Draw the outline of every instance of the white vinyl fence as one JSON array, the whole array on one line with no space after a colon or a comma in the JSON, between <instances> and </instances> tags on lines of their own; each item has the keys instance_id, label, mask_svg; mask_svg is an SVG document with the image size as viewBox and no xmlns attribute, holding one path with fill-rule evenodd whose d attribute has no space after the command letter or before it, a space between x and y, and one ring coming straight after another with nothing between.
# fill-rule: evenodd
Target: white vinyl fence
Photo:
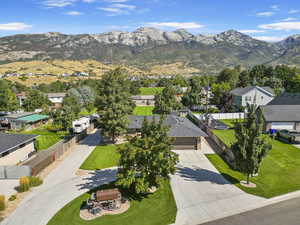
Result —
<instances>
[{"instance_id":1,"label":"white vinyl fence","mask_svg":"<svg viewBox=\"0 0 300 225\"><path fill-rule=\"evenodd\" d=\"M236 113L213 113L209 114L212 118L216 120L225 119L244 119L245 117L245 113L243 112L240 112ZM194 116L198 118L200 120L205 120L205 115L203 114L194 114Z\"/></svg>"}]
</instances>

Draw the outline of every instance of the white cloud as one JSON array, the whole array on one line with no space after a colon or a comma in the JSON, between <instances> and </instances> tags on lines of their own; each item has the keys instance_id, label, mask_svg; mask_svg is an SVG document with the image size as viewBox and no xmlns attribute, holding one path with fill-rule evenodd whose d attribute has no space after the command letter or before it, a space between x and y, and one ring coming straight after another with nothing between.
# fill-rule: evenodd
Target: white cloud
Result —
<instances>
[{"instance_id":1,"label":"white cloud","mask_svg":"<svg viewBox=\"0 0 300 225\"><path fill-rule=\"evenodd\" d=\"M59 8L71 5L77 0L45 0L47 1L43 1L43 5L44 5L48 7L59 7Z\"/></svg>"},{"instance_id":2,"label":"white cloud","mask_svg":"<svg viewBox=\"0 0 300 225\"><path fill-rule=\"evenodd\" d=\"M257 26L262 29L281 30L289 31L294 30L300 30L300 22L298 21L294 21L296 22L283 22L267 24L264 24Z\"/></svg>"},{"instance_id":3,"label":"white cloud","mask_svg":"<svg viewBox=\"0 0 300 225\"><path fill-rule=\"evenodd\" d=\"M205 26L194 22L182 22L184 23L176 22L151 22L146 24L146 25L156 27L168 28L172 28L181 29L181 28L188 29L195 29L204 27Z\"/></svg>"},{"instance_id":4,"label":"white cloud","mask_svg":"<svg viewBox=\"0 0 300 225\"><path fill-rule=\"evenodd\" d=\"M298 19L293 17L288 17L288 18L281 20L284 21L294 21Z\"/></svg>"},{"instance_id":5,"label":"white cloud","mask_svg":"<svg viewBox=\"0 0 300 225\"><path fill-rule=\"evenodd\" d=\"M116 3L124 3L129 1L127 0L106 0L107 2Z\"/></svg>"},{"instance_id":6,"label":"white cloud","mask_svg":"<svg viewBox=\"0 0 300 225\"><path fill-rule=\"evenodd\" d=\"M249 29L251 30L239 30L239 32L247 34L256 33L263 33L266 31L262 30L258 30L252 29L253 30Z\"/></svg>"},{"instance_id":7,"label":"white cloud","mask_svg":"<svg viewBox=\"0 0 300 225\"><path fill-rule=\"evenodd\" d=\"M256 37L252 37L258 40L270 42L278 42L283 40L284 39L286 38L282 36L254 36Z\"/></svg>"},{"instance_id":8,"label":"white cloud","mask_svg":"<svg viewBox=\"0 0 300 225\"><path fill-rule=\"evenodd\" d=\"M115 8L125 9L132 10L136 9L136 6L132 5L122 4L112 4L111 6Z\"/></svg>"},{"instance_id":9,"label":"white cloud","mask_svg":"<svg viewBox=\"0 0 300 225\"><path fill-rule=\"evenodd\" d=\"M287 13L291 14L295 14L300 12L300 10L291 10Z\"/></svg>"},{"instance_id":10,"label":"white cloud","mask_svg":"<svg viewBox=\"0 0 300 225\"><path fill-rule=\"evenodd\" d=\"M82 12L74 11L70 11L65 13L67 15L76 16L83 15L83 13Z\"/></svg>"},{"instance_id":11,"label":"white cloud","mask_svg":"<svg viewBox=\"0 0 300 225\"><path fill-rule=\"evenodd\" d=\"M112 4L107 7L101 7L97 9L107 12L111 13L106 16L128 15L132 12L136 10L136 6L135 5L131 5L118 3L113 3L115 4ZM113 0L115 1L117 0Z\"/></svg>"},{"instance_id":12,"label":"white cloud","mask_svg":"<svg viewBox=\"0 0 300 225\"><path fill-rule=\"evenodd\" d=\"M28 25L24 23L16 22L12 22L14 23L0 24L0 31L13 31L24 30L28 28L30 28L33 26L29 25Z\"/></svg>"},{"instance_id":13,"label":"white cloud","mask_svg":"<svg viewBox=\"0 0 300 225\"><path fill-rule=\"evenodd\" d=\"M275 14L273 13L275 12L269 11L265 12L262 12L256 13L256 16L269 17Z\"/></svg>"},{"instance_id":14,"label":"white cloud","mask_svg":"<svg viewBox=\"0 0 300 225\"><path fill-rule=\"evenodd\" d=\"M279 10L279 6L277 5L272 5L270 8L274 10Z\"/></svg>"}]
</instances>

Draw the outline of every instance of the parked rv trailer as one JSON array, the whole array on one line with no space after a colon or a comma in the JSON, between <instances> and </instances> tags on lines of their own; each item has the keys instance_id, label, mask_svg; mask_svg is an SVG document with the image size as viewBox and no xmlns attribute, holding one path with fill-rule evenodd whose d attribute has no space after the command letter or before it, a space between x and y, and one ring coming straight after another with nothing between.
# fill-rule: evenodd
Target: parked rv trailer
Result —
<instances>
[{"instance_id":1,"label":"parked rv trailer","mask_svg":"<svg viewBox=\"0 0 300 225\"><path fill-rule=\"evenodd\" d=\"M77 134L82 132L90 126L90 119L86 117L83 117L79 119L74 121L73 122L72 124L74 133L76 133Z\"/></svg>"}]
</instances>

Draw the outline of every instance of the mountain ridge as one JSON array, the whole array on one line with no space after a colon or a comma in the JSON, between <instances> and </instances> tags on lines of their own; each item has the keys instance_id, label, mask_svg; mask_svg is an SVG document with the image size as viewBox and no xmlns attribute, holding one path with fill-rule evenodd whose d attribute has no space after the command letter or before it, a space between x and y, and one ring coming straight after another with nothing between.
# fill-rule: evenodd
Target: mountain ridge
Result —
<instances>
[{"instance_id":1,"label":"mountain ridge","mask_svg":"<svg viewBox=\"0 0 300 225\"><path fill-rule=\"evenodd\" d=\"M173 31L166 31L150 27L142 27L132 32L122 31L114 31L96 34L82 34L70 35L57 32L51 32L39 34L21 34L3 37L0 38L0 63L4 63L17 61L38 60L64 59L77 60L92 59L103 62L113 62L134 65L142 68L144 64L164 64L178 62L182 62L198 68L207 73L214 72L228 66L241 65L245 67L263 63L278 64L284 63L299 66L298 55L300 58L300 35L294 35L289 37L282 41L275 43L271 43L255 39L250 36L234 30L230 30L214 35L193 34L184 29L180 29Z\"/></svg>"}]
</instances>

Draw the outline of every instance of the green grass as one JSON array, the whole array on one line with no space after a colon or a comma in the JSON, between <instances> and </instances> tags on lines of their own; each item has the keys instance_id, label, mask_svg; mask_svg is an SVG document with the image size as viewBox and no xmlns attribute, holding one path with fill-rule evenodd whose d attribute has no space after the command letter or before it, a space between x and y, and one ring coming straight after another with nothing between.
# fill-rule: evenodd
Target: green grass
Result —
<instances>
[{"instance_id":1,"label":"green grass","mask_svg":"<svg viewBox=\"0 0 300 225\"><path fill-rule=\"evenodd\" d=\"M120 159L119 153L115 150L117 149L117 145L108 145L104 146L97 146L81 166L80 168L86 170L98 170L113 167L118 165L119 157Z\"/></svg>"},{"instance_id":2,"label":"green grass","mask_svg":"<svg viewBox=\"0 0 300 225\"><path fill-rule=\"evenodd\" d=\"M234 127L234 125L236 121L241 122L244 120L242 119L221 119L223 120L219 120L221 121L230 127Z\"/></svg>"},{"instance_id":3,"label":"green grass","mask_svg":"<svg viewBox=\"0 0 300 225\"><path fill-rule=\"evenodd\" d=\"M258 177L252 177L251 180L258 186L255 188L247 188L240 185L239 182L246 179L245 175L233 170L218 155L207 155L207 157L214 165L228 180L246 192L252 194L268 198L288 193L294 191L300 190L300 150L292 145L268 138L268 140L272 145L272 149L262 163ZM228 139L234 140L234 130L225 130L227 131L214 131L214 133L227 143L229 143ZM224 132L224 134L220 133Z\"/></svg>"},{"instance_id":4,"label":"green grass","mask_svg":"<svg viewBox=\"0 0 300 225\"><path fill-rule=\"evenodd\" d=\"M36 140L37 144L36 145L37 151L47 150L45 149L47 149L61 140L67 135L68 135L68 132L64 131L56 131L51 129L51 125L47 125L30 131L27 131L17 132L21 134L26 134L39 135Z\"/></svg>"},{"instance_id":5,"label":"green grass","mask_svg":"<svg viewBox=\"0 0 300 225\"><path fill-rule=\"evenodd\" d=\"M154 95L158 93L161 93L163 91L164 87L144 87L140 88L140 95Z\"/></svg>"},{"instance_id":6,"label":"green grass","mask_svg":"<svg viewBox=\"0 0 300 225\"><path fill-rule=\"evenodd\" d=\"M177 209L169 182L163 182L162 186L154 193L148 195L141 199L136 197L140 196L126 195L130 200L130 206L129 210L122 214L116 215L108 215L100 217L90 221L86 221L81 219L79 215L80 211L80 208L86 200L90 197L90 193L86 193L70 202L64 207L49 221L48 225L119 225L166 225L174 223L175 221Z\"/></svg>"},{"instance_id":7,"label":"green grass","mask_svg":"<svg viewBox=\"0 0 300 225\"><path fill-rule=\"evenodd\" d=\"M152 111L153 113L154 106L136 106L133 112L133 115L140 116L148 116L153 114Z\"/></svg>"},{"instance_id":8,"label":"green grass","mask_svg":"<svg viewBox=\"0 0 300 225\"><path fill-rule=\"evenodd\" d=\"M233 129L228 129L230 130L212 130L214 134L220 138L227 146L231 146L236 140L234 135L235 133Z\"/></svg>"}]
</instances>

